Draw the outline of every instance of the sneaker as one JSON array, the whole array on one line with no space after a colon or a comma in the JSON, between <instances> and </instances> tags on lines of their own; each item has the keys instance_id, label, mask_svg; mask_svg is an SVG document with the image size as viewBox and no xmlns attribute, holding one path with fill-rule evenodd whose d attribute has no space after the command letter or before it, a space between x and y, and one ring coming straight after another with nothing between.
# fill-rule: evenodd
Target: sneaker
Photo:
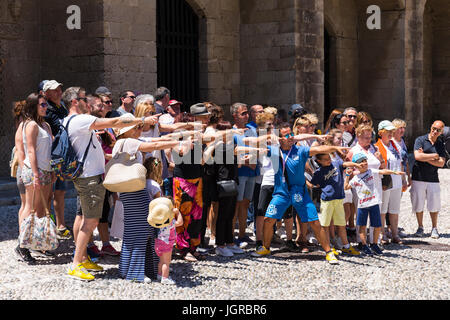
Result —
<instances>
[{"instance_id":1,"label":"sneaker","mask_svg":"<svg viewBox=\"0 0 450 320\"><path fill-rule=\"evenodd\" d=\"M120 252L115 250L115 249L110 243L109 245L103 246L100 252L101 255L120 256Z\"/></svg>"},{"instance_id":2,"label":"sneaker","mask_svg":"<svg viewBox=\"0 0 450 320\"><path fill-rule=\"evenodd\" d=\"M289 251L297 251L298 249L293 240L287 240L285 244L285 248Z\"/></svg>"},{"instance_id":3,"label":"sneaker","mask_svg":"<svg viewBox=\"0 0 450 320\"><path fill-rule=\"evenodd\" d=\"M439 234L437 228L432 228L431 234L431 238L436 239L440 238L439 237Z\"/></svg>"},{"instance_id":4,"label":"sneaker","mask_svg":"<svg viewBox=\"0 0 450 320\"><path fill-rule=\"evenodd\" d=\"M97 246L94 245L90 247L87 247L87 254L92 261L97 263L101 255L99 250L98 250Z\"/></svg>"},{"instance_id":5,"label":"sneaker","mask_svg":"<svg viewBox=\"0 0 450 320\"><path fill-rule=\"evenodd\" d=\"M221 248L223 247L218 246L215 250L216 254L221 256L228 257L232 257L234 255L233 252L226 247Z\"/></svg>"},{"instance_id":6,"label":"sneaker","mask_svg":"<svg viewBox=\"0 0 450 320\"><path fill-rule=\"evenodd\" d=\"M102 267L95 263L90 259L88 257L88 259L81 263L81 264L86 270L91 271L103 271L103 267Z\"/></svg>"},{"instance_id":7,"label":"sneaker","mask_svg":"<svg viewBox=\"0 0 450 320\"><path fill-rule=\"evenodd\" d=\"M263 246L260 246L256 251L251 254L254 257L261 257L265 256L270 255L271 252Z\"/></svg>"},{"instance_id":8,"label":"sneaker","mask_svg":"<svg viewBox=\"0 0 450 320\"><path fill-rule=\"evenodd\" d=\"M34 264L36 261L31 255L29 250L25 248L20 248L20 246L17 246L15 249L15 253L16 253L20 261L26 262L26 263L30 264Z\"/></svg>"},{"instance_id":9,"label":"sneaker","mask_svg":"<svg viewBox=\"0 0 450 320\"><path fill-rule=\"evenodd\" d=\"M370 244L370 248L375 254L380 255L384 253L382 251L377 244Z\"/></svg>"},{"instance_id":10,"label":"sneaker","mask_svg":"<svg viewBox=\"0 0 450 320\"><path fill-rule=\"evenodd\" d=\"M343 247L341 250L343 253L350 255L360 255L360 252L353 247L351 246L348 248Z\"/></svg>"},{"instance_id":11,"label":"sneaker","mask_svg":"<svg viewBox=\"0 0 450 320\"><path fill-rule=\"evenodd\" d=\"M338 260L333 252L334 251L329 251L326 255L326 260L331 264L339 264L339 261Z\"/></svg>"},{"instance_id":12,"label":"sneaker","mask_svg":"<svg viewBox=\"0 0 450 320\"><path fill-rule=\"evenodd\" d=\"M316 239L314 235L310 234L307 237L307 241L309 244L318 245L319 243L317 239Z\"/></svg>"},{"instance_id":13,"label":"sneaker","mask_svg":"<svg viewBox=\"0 0 450 320\"><path fill-rule=\"evenodd\" d=\"M247 247L248 246L248 242L245 241L244 238L239 238L235 240L235 244L239 246L242 249Z\"/></svg>"},{"instance_id":14,"label":"sneaker","mask_svg":"<svg viewBox=\"0 0 450 320\"><path fill-rule=\"evenodd\" d=\"M418 228L415 234L413 235L416 237L423 237L425 236L423 227L418 227Z\"/></svg>"},{"instance_id":15,"label":"sneaker","mask_svg":"<svg viewBox=\"0 0 450 320\"><path fill-rule=\"evenodd\" d=\"M55 254L54 253L50 251L36 250L30 250L32 253L38 256L45 257L55 257Z\"/></svg>"},{"instance_id":16,"label":"sneaker","mask_svg":"<svg viewBox=\"0 0 450 320\"><path fill-rule=\"evenodd\" d=\"M287 238L286 232L284 227L281 227L276 230L276 234L280 239L284 240L288 239Z\"/></svg>"},{"instance_id":17,"label":"sneaker","mask_svg":"<svg viewBox=\"0 0 450 320\"><path fill-rule=\"evenodd\" d=\"M250 244L254 243L254 239L253 241L248 235L246 235L242 238L240 239L248 243L249 244Z\"/></svg>"},{"instance_id":18,"label":"sneaker","mask_svg":"<svg viewBox=\"0 0 450 320\"><path fill-rule=\"evenodd\" d=\"M85 281L91 281L95 279L95 277L85 269L85 267L80 262L75 268L69 267L67 274L69 276L75 279Z\"/></svg>"},{"instance_id":19,"label":"sneaker","mask_svg":"<svg viewBox=\"0 0 450 320\"><path fill-rule=\"evenodd\" d=\"M72 238L72 236L70 230L65 227L61 229L58 228L57 231L57 238L60 240L67 240Z\"/></svg>"},{"instance_id":20,"label":"sneaker","mask_svg":"<svg viewBox=\"0 0 450 320\"><path fill-rule=\"evenodd\" d=\"M240 248L234 244L235 245L227 246L226 249L227 249L233 253L234 254L242 254L246 252Z\"/></svg>"},{"instance_id":21,"label":"sneaker","mask_svg":"<svg viewBox=\"0 0 450 320\"><path fill-rule=\"evenodd\" d=\"M176 284L174 280L170 277L166 278L162 277L161 280L161 284L168 285L174 285Z\"/></svg>"},{"instance_id":22,"label":"sneaker","mask_svg":"<svg viewBox=\"0 0 450 320\"><path fill-rule=\"evenodd\" d=\"M371 249L366 245L361 245L361 252L363 252L365 254L369 255L373 255L373 253Z\"/></svg>"},{"instance_id":23,"label":"sneaker","mask_svg":"<svg viewBox=\"0 0 450 320\"><path fill-rule=\"evenodd\" d=\"M337 256L341 253L333 247L332 246L331 251L335 254L333 255Z\"/></svg>"}]
</instances>

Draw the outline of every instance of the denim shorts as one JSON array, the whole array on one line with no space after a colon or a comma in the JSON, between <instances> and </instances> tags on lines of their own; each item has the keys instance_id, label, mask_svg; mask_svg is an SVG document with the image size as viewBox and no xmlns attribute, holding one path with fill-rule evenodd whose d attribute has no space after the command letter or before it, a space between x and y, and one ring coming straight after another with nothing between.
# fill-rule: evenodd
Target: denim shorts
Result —
<instances>
[{"instance_id":1,"label":"denim shorts","mask_svg":"<svg viewBox=\"0 0 450 320\"><path fill-rule=\"evenodd\" d=\"M244 199L246 199L250 201L253 199L253 195L255 186L256 177L243 176L239 176L238 192L237 201L241 201Z\"/></svg>"},{"instance_id":2,"label":"denim shorts","mask_svg":"<svg viewBox=\"0 0 450 320\"><path fill-rule=\"evenodd\" d=\"M381 221L380 209L380 205L376 205L366 208L358 208L357 213L357 217L356 222L357 226L367 226L367 220L369 216L370 218L370 226L373 227L380 227L382 226Z\"/></svg>"}]
</instances>

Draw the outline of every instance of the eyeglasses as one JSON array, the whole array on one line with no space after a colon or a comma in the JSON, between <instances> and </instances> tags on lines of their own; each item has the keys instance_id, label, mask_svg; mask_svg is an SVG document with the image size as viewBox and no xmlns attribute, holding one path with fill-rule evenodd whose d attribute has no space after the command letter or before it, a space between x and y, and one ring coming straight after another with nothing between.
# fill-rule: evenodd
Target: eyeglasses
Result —
<instances>
[{"instance_id":1,"label":"eyeglasses","mask_svg":"<svg viewBox=\"0 0 450 320\"><path fill-rule=\"evenodd\" d=\"M136 99L136 96L126 96L129 98L134 99L132 100Z\"/></svg>"},{"instance_id":2,"label":"eyeglasses","mask_svg":"<svg viewBox=\"0 0 450 320\"><path fill-rule=\"evenodd\" d=\"M77 100L78 101L82 100L86 103L87 102L87 98L86 97L82 98L78 97Z\"/></svg>"},{"instance_id":3,"label":"eyeglasses","mask_svg":"<svg viewBox=\"0 0 450 320\"><path fill-rule=\"evenodd\" d=\"M349 121L343 121L339 123L342 125L348 125L349 123Z\"/></svg>"},{"instance_id":4,"label":"eyeglasses","mask_svg":"<svg viewBox=\"0 0 450 320\"><path fill-rule=\"evenodd\" d=\"M365 124L369 124L373 123L369 120L366 120L361 123Z\"/></svg>"},{"instance_id":5,"label":"eyeglasses","mask_svg":"<svg viewBox=\"0 0 450 320\"><path fill-rule=\"evenodd\" d=\"M439 132L438 133L442 131L444 129L433 127L430 129L433 131Z\"/></svg>"},{"instance_id":6,"label":"eyeglasses","mask_svg":"<svg viewBox=\"0 0 450 320\"><path fill-rule=\"evenodd\" d=\"M113 104L113 101L111 100L107 101L102 102L105 104Z\"/></svg>"},{"instance_id":7,"label":"eyeglasses","mask_svg":"<svg viewBox=\"0 0 450 320\"><path fill-rule=\"evenodd\" d=\"M355 115L345 115L349 118L355 119L358 117Z\"/></svg>"},{"instance_id":8,"label":"eyeglasses","mask_svg":"<svg viewBox=\"0 0 450 320\"><path fill-rule=\"evenodd\" d=\"M241 116L245 116L248 115L248 112L246 111L242 113L241 112Z\"/></svg>"},{"instance_id":9,"label":"eyeglasses","mask_svg":"<svg viewBox=\"0 0 450 320\"><path fill-rule=\"evenodd\" d=\"M266 123L266 126L274 126L274 124L272 123Z\"/></svg>"},{"instance_id":10,"label":"eyeglasses","mask_svg":"<svg viewBox=\"0 0 450 320\"><path fill-rule=\"evenodd\" d=\"M45 102L38 105L41 106L43 108L47 108L48 107L48 103Z\"/></svg>"}]
</instances>

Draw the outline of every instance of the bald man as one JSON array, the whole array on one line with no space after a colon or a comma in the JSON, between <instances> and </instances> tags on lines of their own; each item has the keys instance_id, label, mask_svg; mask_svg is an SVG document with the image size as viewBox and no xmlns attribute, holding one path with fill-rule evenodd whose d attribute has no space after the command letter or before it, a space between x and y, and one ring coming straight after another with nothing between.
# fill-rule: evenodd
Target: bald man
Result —
<instances>
[{"instance_id":1,"label":"bald man","mask_svg":"<svg viewBox=\"0 0 450 320\"><path fill-rule=\"evenodd\" d=\"M438 214L441 208L440 187L439 183L438 168L442 168L445 163L445 147L441 139L438 139L443 132L445 126L443 121L437 120L432 125L429 133L419 137L415 140L414 149L414 153L415 161L412 172L412 184L410 192L411 194L412 209L416 214L418 224L418 228L415 234L418 237L424 237L423 218L423 213L425 205L425 200L427 203L427 208L430 214L432 224L431 237L435 239L439 238L437 227Z\"/></svg>"}]
</instances>

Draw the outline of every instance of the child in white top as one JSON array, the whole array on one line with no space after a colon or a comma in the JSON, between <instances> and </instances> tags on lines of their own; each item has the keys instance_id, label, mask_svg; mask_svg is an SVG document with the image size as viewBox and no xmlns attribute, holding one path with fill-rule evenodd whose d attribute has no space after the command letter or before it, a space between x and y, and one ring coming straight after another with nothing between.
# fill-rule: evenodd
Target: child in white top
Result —
<instances>
[{"instance_id":1,"label":"child in white top","mask_svg":"<svg viewBox=\"0 0 450 320\"><path fill-rule=\"evenodd\" d=\"M161 186L163 182L162 179L162 164L160 160L154 157L150 157L145 160L143 164L147 171L147 175L146 188L149 194L150 200L156 199L161 196Z\"/></svg>"},{"instance_id":2,"label":"child in white top","mask_svg":"<svg viewBox=\"0 0 450 320\"><path fill-rule=\"evenodd\" d=\"M344 184L344 188L347 190L354 188L356 192L358 199L357 224L359 228L359 233L362 244L362 252L370 255L374 253L377 254L382 254L381 250L376 243L372 243L369 248L366 242L366 231L367 219L370 214L370 223L373 228L374 226L374 235L373 239L378 239L381 231L381 217L379 204L381 200L381 195L376 186L374 174L385 175L395 174L396 175L403 175L406 173L393 171L386 169L380 170L368 168L367 157L364 153L357 153L352 157L352 162L360 164L359 171L355 171L351 168L346 169L346 178Z\"/></svg>"}]
</instances>

